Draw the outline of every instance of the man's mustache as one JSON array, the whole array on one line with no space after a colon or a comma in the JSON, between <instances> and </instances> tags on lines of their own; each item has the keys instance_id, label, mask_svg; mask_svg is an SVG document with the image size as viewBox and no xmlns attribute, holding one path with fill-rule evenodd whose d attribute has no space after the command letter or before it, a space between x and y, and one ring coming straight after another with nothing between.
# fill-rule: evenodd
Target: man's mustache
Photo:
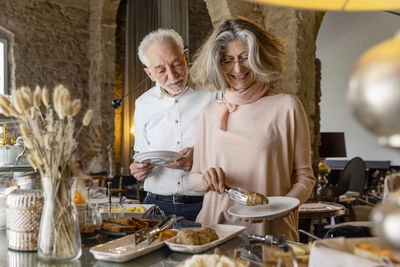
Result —
<instances>
[{"instance_id":1,"label":"man's mustache","mask_svg":"<svg viewBox=\"0 0 400 267\"><path fill-rule=\"evenodd\" d=\"M167 81L164 85L166 86L177 83L178 82L184 80L184 78L182 77L179 78L171 81Z\"/></svg>"}]
</instances>

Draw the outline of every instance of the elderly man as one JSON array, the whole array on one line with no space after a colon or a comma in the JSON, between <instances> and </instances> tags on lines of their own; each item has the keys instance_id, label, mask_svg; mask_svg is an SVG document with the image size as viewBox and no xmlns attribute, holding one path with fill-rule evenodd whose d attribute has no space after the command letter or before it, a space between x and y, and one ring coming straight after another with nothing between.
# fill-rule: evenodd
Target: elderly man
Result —
<instances>
[{"instance_id":1,"label":"elderly man","mask_svg":"<svg viewBox=\"0 0 400 267\"><path fill-rule=\"evenodd\" d=\"M193 191L188 184L188 175L192 165L193 149L198 117L202 108L208 103L216 99L216 93L210 93L194 86L189 79L188 68L188 53L184 50L183 41L180 35L173 30L160 29L146 35L138 47L138 54L140 59L145 66L145 73L157 84L136 100L134 117L135 125L135 153L142 152L164 150L176 151L183 155L181 159L158 167L148 163L141 163L134 161L130 166L131 174L139 181L144 180L144 188L148 193L143 203L158 205L167 215L172 214L185 217L185 219L194 221L202 207L203 193Z\"/></svg>"}]
</instances>

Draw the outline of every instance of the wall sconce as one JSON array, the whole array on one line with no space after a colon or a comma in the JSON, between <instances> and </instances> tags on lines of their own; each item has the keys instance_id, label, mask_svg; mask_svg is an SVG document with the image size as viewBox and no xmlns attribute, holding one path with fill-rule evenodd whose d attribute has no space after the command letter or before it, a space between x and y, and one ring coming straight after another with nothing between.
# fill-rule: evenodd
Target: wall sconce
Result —
<instances>
[{"instance_id":1,"label":"wall sconce","mask_svg":"<svg viewBox=\"0 0 400 267\"><path fill-rule=\"evenodd\" d=\"M329 166L325 162L326 157L345 157L347 156L346 152L346 148L344 134L343 132L321 132L321 144L319 148L320 161L319 166L318 178L316 192L319 197L321 189L325 187L328 182L327 178L326 178L329 174L331 170Z\"/></svg>"}]
</instances>

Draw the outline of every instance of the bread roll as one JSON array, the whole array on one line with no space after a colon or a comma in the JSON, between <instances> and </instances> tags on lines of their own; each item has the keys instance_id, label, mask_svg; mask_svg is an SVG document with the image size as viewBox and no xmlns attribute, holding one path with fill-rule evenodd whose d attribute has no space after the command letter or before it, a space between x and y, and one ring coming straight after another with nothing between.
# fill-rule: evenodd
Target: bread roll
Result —
<instances>
[{"instance_id":1,"label":"bread roll","mask_svg":"<svg viewBox=\"0 0 400 267\"><path fill-rule=\"evenodd\" d=\"M189 229L185 229L178 232L175 242L180 244L193 245L200 245L198 235L194 230Z\"/></svg>"},{"instance_id":2,"label":"bread roll","mask_svg":"<svg viewBox=\"0 0 400 267\"><path fill-rule=\"evenodd\" d=\"M218 239L219 238L217 234L214 229L207 227L197 230L185 229L178 232L175 242L176 243L188 245L202 245L213 241Z\"/></svg>"},{"instance_id":3,"label":"bread roll","mask_svg":"<svg viewBox=\"0 0 400 267\"><path fill-rule=\"evenodd\" d=\"M157 220L148 220L140 219L133 217L125 216L123 217L103 220L102 224L102 228L106 231L113 232L130 232L134 231L148 227L152 227L159 223L158 222Z\"/></svg>"},{"instance_id":4,"label":"bread roll","mask_svg":"<svg viewBox=\"0 0 400 267\"><path fill-rule=\"evenodd\" d=\"M248 206L265 205L269 203L268 198L266 197L262 194L255 192L246 192L245 194L248 198L246 205Z\"/></svg>"},{"instance_id":5,"label":"bread roll","mask_svg":"<svg viewBox=\"0 0 400 267\"><path fill-rule=\"evenodd\" d=\"M387 257L388 258L393 262L397 262L397 260L392 250L382 250L378 248L368 244L362 243L357 243L354 248L354 254L358 256L370 259L375 261L379 261L380 262L383 258Z\"/></svg>"},{"instance_id":6,"label":"bread roll","mask_svg":"<svg viewBox=\"0 0 400 267\"><path fill-rule=\"evenodd\" d=\"M208 227L204 227L204 228L200 230L197 232L198 234L199 243L201 244L205 244L213 241L218 239L219 238L214 229Z\"/></svg>"},{"instance_id":7,"label":"bread roll","mask_svg":"<svg viewBox=\"0 0 400 267\"><path fill-rule=\"evenodd\" d=\"M178 267L194 267L205 266L228 267L246 267L250 265L249 262L245 261L241 259L233 259L229 257L223 255L211 254L203 254L199 255L194 255L191 257L187 259L178 265Z\"/></svg>"}]
</instances>

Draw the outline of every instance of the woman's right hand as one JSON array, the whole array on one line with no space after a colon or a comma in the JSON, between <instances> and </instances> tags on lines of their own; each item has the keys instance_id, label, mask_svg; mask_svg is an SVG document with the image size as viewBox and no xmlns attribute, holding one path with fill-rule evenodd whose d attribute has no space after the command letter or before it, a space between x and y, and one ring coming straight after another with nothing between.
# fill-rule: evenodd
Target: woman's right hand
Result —
<instances>
[{"instance_id":1,"label":"woman's right hand","mask_svg":"<svg viewBox=\"0 0 400 267\"><path fill-rule=\"evenodd\" d=\"M134 178L140 181L141 181L147 178L150 172L154 167L154 165L149 163L141 163L134 161L130 166L131 173Z\"/></svg>"},{"instance_id":2,"label":"woman's right hand","mask_svg":"<svg viewBox=\"0 0 400 267\"><path fill-rule=\"evenodd\" d=\"M222 168L218 167L216 168L211 168L203 174L202 179L203 184L206 188L207 192L209 190L218 192L219 193L224 193L225 178L225 174Z\"/></svg>"}]
</instances>

